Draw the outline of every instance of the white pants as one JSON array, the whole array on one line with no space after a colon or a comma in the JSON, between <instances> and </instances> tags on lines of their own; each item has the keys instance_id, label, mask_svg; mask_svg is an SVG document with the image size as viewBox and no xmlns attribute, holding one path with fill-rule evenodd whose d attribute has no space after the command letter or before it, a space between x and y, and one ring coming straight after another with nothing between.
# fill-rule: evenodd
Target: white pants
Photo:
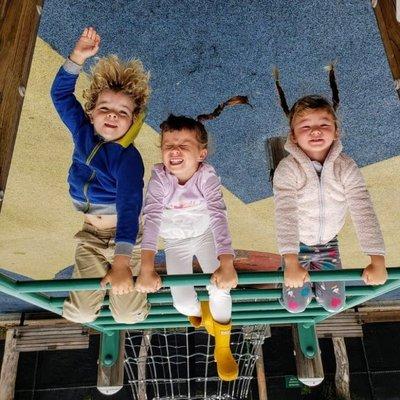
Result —
<instances>
[{"instance_id":1,"label":"white pants","mask_svg":"<svg viewBox=\"0 0 400 400\"><path fill-rule=\"evenodd\" d=\"M165 239L166 266L168 275L193 274L193 256L196 256L201 268L204 273L213 273L219 266L219 262L216 256L216 251L213 234L209 228L205 233L200 236L191 238L177 240ZM210 283L207 287L209 295L209 301L210 311L215 321L225 325L231 320L232 302L229 290L218 289L215 285ZM201 316L201 308L197 295L193 286L179 286L170 288L173 299L174 307L181 313L188 316Z\"/></svg>"}]
</instances>

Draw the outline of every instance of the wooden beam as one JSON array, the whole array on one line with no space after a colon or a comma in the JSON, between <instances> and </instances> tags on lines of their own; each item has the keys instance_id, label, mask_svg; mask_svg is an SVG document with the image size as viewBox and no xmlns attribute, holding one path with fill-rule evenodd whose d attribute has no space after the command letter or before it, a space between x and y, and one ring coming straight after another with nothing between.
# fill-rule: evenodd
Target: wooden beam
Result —
<instances>
[{"instance_id":1,"label":"wooden beam","mask_svg":"<svg viewBox=\"0 0 400 400\"><path fill-rule=\"evenodd\" d=\"M344 337L336 337L332 338L336 362L335 383L336 391L338 398L345 400L351 400L350 391L350 383L349 364L345 342Z\"/></svg>"},{"instance_id":2,"label":"wooden beam","mask_svg":"<svg viewBox=\"0 0 400 400\"><path fill-rule=\"evenodd\" d=\"M0 400L14 400L15 385L18 366L19 353L16 349L16 340L14 336L14 330L10 328L6 333L5 345L0 377Z\"/></svg>"},{"instance_id":3,"label":"wooden beam","mask_svg":"<svg viewBox=\"0 0 400 400\"><path fill-rule=\"evenodd\" d=\"M4 194L12 157L20 116L27 83L38 29L43 0L0 0L0 117L0 211Z\"/></svg>"},{"instance_id":4,"label":"wooden beam","mask_svg":"<svg viewBox=\"0 0 400 400\"><path fill-rule=\"evenodd\" d=\"M14 336L16 339L16 350L20 352L45 351L58 350L85 349L89 348L89 337L88 328L75 324L70 323L61 327L59 326L49 325L40 327L34 326L26 326L16 327L14 330Z\"/></svg>"},{"instance_id":5,"label":"wooden beam","mask_svg":"<svg viewBox=\"0 0 400 400\"><path fill-rule=\"evenodd\" d=\"M400 24L396 18L396 0L380 0L373 4L379 29L393 77L396 82L400 82ZM400 91L400 86L396 85L396 89Z\"/></svg>"},{"instance_id":6,"label":"wooden beam","mask_svg":"<svg viewBox=\"0 0 400 400\"><path fill-rule=\"evenodd\" d=\"M146 372L147 358L149 350L151 346L151 338L152 334L150 329L146 331L143 331L142 336L141 344L137 362L137 372L138 381L137 400L147 400L146 381Z\"/></svg>"}]
</instances>

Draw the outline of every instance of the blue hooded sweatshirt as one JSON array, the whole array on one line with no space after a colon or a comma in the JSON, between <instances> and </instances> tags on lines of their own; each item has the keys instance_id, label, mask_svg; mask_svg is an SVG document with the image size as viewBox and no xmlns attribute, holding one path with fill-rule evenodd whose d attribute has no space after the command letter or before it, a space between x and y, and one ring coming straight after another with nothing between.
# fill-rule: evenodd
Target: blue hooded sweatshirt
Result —
<instances>
[{"instance_id":1,"label":"blue hooded sweatshirt","mask_svg":"<svg viewBox=\"0 0 400 400\"><path fill-rule=\"evenodd\" d=\"M95 133L94 128L74 94L75 86L81 67L67 59L65 64L59 69L52 86L51 95L54 105L60 117L71 133L74 145L72 161L68 176L69 192L77 210L89 214L117 214L116 243L115 254L131 255L138 231L139 216L141 211L143 198L143 182L144 168L142 159L138 151L132 143L128 145L111 141L107 142L99 135Z\"/></svg>"}]
</instances>

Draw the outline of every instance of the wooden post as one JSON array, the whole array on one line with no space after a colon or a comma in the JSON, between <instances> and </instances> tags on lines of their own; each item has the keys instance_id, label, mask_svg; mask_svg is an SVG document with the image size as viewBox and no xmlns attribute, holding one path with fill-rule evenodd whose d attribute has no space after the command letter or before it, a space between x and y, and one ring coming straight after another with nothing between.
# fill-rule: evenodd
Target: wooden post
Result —
<instances>
[{"instance_id":1,"label":"wooden post","mask_svg":"<svg viewBox=\"0 0 400 400\"><path fill-rule=\"evenodd\" d=\"M9 329L6 333L5 345L2 365L0 377L0 400L14 400L15 385L19 357L19 353L16 349L16 340L14 337L14 329Z\"/></svg>"},{"instance_id":2,"label":"wooden post","mask_svg":"<svg viewBox=\"0 0 400 400\"><path fill-rule=\"evenodd\" d=\"M395 83L397 91L400 97L400 24L396 17L396 0L380 0L373 3L374 10L381 36L385 49L387 57Z\"/></svg>"},{"instance_id":3,"label":"wooden post","mask_svg":"<svg viewBox=\"0 0 400 400\"><path fill-rule=\"evenodd\" d=\"M120 347L119 356L115 364L110 367L106 367L99 362L98 369L97 389L103 394L108 395L112 395L118 392L123 387L124 377L124 370L125 348L125 331L120 331Z\"/></svg>"},{"instance_id":4,"label":"wooden post","mask_svg":"<svg viewBox=\"0 0 400 400\"><path fill-rule=\"evenodd\" d=\"M258 357L256 363L257 380L258 388L259 400L268 400L267 391L266 377L265 373L264 360L262 348L262 346L259 346L256 352L256 354Z\"/></svg>"},{"instance_id":5,"label":"wooden post","mask_svg":"<svg viewBox=\"0 0 400 400\"><path fill-rule=\"evenodd\" d=\"M350 386L349 364L345 342L344 337L332 337L334 351L336 362L335 383L337 395L345 400L351 400L350 393Z\"/></svg>"},{"instance_id":6,"label":"wooden post","mask_svg":"<svg viewBox=\"0 0 400 400\"><path fill-rule=\"evenodd\" d=\"M273 137L266 140L265 146L268 157L269 162L270 174L270 180L272 183L273 176L276 169L279 163L282 159L288 155L288 154L284 148L285 143L287 138L283 136Z\"/></svg>"},{"instance_id":7,"label":"wooden post","mask_svg":"<svg viewBox=\"0 0 400 400\"><path fill-rule=\"evenodd\" d=\"M147 400L146 385L145 381L146 379L146 372L147 356L151 343L151 330L143 331L143 334L139 354L139 358L137 362L138 364L138 397L137 395L138 400Z\"/></svg>"},{"instance_id":8,"label":"wooden post","mask_svg":"<svg viewBox=\"0 0 400 400\"><path fill-rule=\"evenodd\" d=\"M18 127L24 97L39 23L43 0L0 0L0 117L0 211L2 204Z\"/></svg>"},{"instance_id":9,"label":"wooden post","mask_svg":"<svg viewBox=\"0 0 400 400\"><path fill-rule=\"evenodd\" d=\"M301 349L300 344L299 336L297 327L294 323L292 326L292 332L294 345L296 365L297 370L298 378L302 383L308 386L315 386L319 384L323 381L324 377L323 367L322 362L321 356L319 348L316 356L312 359L305 357Z\"/></svg>"}]
</instances>

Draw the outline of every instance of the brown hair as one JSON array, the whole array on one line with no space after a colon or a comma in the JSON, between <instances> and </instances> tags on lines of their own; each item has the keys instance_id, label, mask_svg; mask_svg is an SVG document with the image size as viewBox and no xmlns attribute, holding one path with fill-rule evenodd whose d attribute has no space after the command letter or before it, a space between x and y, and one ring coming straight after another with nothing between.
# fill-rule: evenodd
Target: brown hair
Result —
<instances>
[{"instance_id":1,"label":"brown hair","mask_svg":"<svg viewBox=\"0 0 400 400\"><path fill-rule=\"evenodd\" d=\"M292 129L292 124L293 120L296 116L300 115L305 112L311 110L324 110L330 114L334 120L336 129L340 128L338 118L332 104L325 98L321 96L317 95L309 95L301 98L294 103L290 110L288 117L290 129Z\"/></svg>"},{"instance_id":2,"label":"brown hair","mask_svg":"<svg viewBox=\"0 0 400 400\"><path fill-rule=\"evenodd\" d=\"M235 96L217 106L212 113L198 115L195 119L185 116L177 116L170 114L167 119L160 124L161 134L161 141L162 143L164 133L171 131L179 131L186 130L193 131L196 135L196 139L203 149L208 147L208 134L203 123L203 121L214 119L218 117L226 107L234 106L240 104L250 105L247 96Z\"/></svg>"},{"instance_id":3,"label":"brown hair","mask_svg":"<svg viewBox=\"0 0 400 400\"><path fill-rule=\"evenodd\" d=\"M280 82L279 69L274 68L273 72L275 83L279 95L280 105L288 118L290 127L292 130L292 124L294 117L308 110L324 110L331 114L335 122L336 129L339 129L339 123L336 111L339 105L339 93L335 75L333 62L326 67L326 69L329 73L329 81L332 93L332 104L325 97L317 95L307 95L297 100L289 110L285 95Z\"/></svg>"},{"instance_id":4,"label":"brown hair","mask_svg":"<svg viewBox=\"0 0 400 400\"><path fill-rule=\"evenodd\" d=\"M145 110L150 93L149 80L151 75L144 68L140 60L135 59L124 62L119 59L116 55L110 55L99 60L92 69L90 74L91 82L90 87L84 91L83 96L86 101L84 105L85 111L88 115L93 110L101 92L108 89L116 92L120 92L128 96L132 101L134 106L133 111L133 120Z\"/></svg>"}]
</instances>

